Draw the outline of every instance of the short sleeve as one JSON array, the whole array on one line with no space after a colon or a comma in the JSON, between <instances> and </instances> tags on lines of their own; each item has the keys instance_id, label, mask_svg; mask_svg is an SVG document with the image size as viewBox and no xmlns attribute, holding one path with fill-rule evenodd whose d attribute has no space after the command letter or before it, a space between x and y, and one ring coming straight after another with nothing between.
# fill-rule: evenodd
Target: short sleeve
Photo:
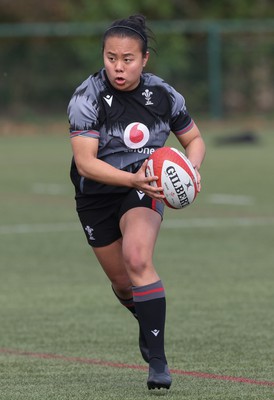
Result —
<instances>
[{"instance_id":1,"label":"short sleeve","mask_svg":"<svg viewBox=\"0 0 274 400\"><path fill-rule=\"evenodd\" d=\"M88 96L84 93L80 93L76 91L76 92L71 99L68 108L68 113L70 128L70 137L81 136L86 136L95 138L99 138L98 110L98 106L96 101L92 102L90 96Z\"/></svg>"},{"instance_id":2,"label":"short sleeve","mask_svg":"<svg viewBox=\"0 0 274 400\"><path fill-rule=\"evenodd\" d=\"M171 129L176 135L180 135L185 133L189 131L193 127L194 123L191 117L188 112L185 101L184 97L173 88L174 87L169 86L169 92L171 99L172 106L171 115Z\"/></svg>"}]
</instances>

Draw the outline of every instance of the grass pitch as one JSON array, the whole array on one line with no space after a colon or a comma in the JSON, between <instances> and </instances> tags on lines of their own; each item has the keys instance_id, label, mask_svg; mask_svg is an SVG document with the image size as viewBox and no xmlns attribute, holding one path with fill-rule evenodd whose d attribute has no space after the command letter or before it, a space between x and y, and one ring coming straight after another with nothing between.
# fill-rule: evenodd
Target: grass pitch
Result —
<instances>
[{"instance_id":1,"label":"grass pitch","mask_svg":"<svg viewBox=\"0 0 274 400\"><path fill-rule=\"evenodd\" d=\"M138 334L136 321L119 305L111 292L109 284L86 243L74 210L73 190L68 175L71 153L69 141L65 131L22 136L16 135L0 137L1 166L0 281L1 320L0 329L0 368L1 400L128 399L149 399L163 395L172 399L273 400L274 386L273 370L274 352L273 348L274 302L273 286L274 276L273 261L274 257L273 240L274 214L273 210L274 190L270 175L273 167L274 134L270 124L260 125L259 143L217 145L218 137L232 134L230 125L203 123L201 127L207 146L207 157L202 170L203 190L193 205L183 210L167 210L157 245L155 263L166 288L167 303L166 350L173 376L173 384L169 392L148 391L146 387L147 372L138 350ZM176 142L171 139L168 144L176 146Z\"/></svg>"}]
</instances>

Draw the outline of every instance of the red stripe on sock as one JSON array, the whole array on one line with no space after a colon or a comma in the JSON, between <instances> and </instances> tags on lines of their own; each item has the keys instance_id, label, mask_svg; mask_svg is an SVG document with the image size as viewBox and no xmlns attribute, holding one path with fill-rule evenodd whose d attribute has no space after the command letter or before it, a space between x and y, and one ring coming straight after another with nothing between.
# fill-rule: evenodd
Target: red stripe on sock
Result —
<instances>
[{"instance_id":1,"label":"red stripe on sock","mask_svg":"<svg viewBox=\"0 0 274 400\"><path fill-rule=\"evenodd\" d=\"M134 290L134 296L146 296L146 295L158 292L163 292L164 290L164 289L162 286L161 288L157 288L142 292L135 292Z\"/></svg>"}]
</instances>

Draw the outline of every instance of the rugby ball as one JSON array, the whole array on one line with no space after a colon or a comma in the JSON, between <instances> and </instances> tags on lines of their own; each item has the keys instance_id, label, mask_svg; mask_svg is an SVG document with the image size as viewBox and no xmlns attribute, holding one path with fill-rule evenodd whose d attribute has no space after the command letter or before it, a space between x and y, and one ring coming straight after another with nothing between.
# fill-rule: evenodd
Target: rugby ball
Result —
<instances>
[{"instance_id":1,"label":"rugby ball","mask_svg":"<svg viewBox=\"0 0 274 400\"><path fill-rule=\"evenodd\" d=\"M195 199L197 194L197 180L195 171L191 163L185 155L185 154L175 148L167 147L163 147L158 149L148 158L148 162L146 170L146 176L158 176L158 180L151 183L154 187L163 187L163 192L165 196L164 202L169 207L175 209L181 209L192 203Z\"/></svg>"}]
</instances>

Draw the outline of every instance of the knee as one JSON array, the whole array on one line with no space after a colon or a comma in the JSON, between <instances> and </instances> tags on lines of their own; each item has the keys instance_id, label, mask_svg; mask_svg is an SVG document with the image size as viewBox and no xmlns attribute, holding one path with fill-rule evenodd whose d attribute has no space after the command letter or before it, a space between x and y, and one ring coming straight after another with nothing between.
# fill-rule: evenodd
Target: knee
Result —
<instances>
[{"instance_id":1,"label":"knee","mask_svg":"<svg viewBox=\"0 0 274 400\"><path fill-rule=\"evenodd\" d=\"M114 291L119 297L123 298L127 298L132 292L132 284L128 277L121 276L117 276L112 279L111 280L111 284Z\"/></svg>"},{"instance_id":2,"label":"knee","mask_svg":"<svg viewBox=\"0 0 274 400\"><path fill-rule=\"evenodd\" d=\"M146 270L150 264L149 259L149 257L144 257L142 253L142 252L136 250L134 251L130 250L132 251L129 251L125 252L124 256L124 260L128 271L132 274L138 275L142 274L142 272Z\"/></svg>"}]
</instances>

